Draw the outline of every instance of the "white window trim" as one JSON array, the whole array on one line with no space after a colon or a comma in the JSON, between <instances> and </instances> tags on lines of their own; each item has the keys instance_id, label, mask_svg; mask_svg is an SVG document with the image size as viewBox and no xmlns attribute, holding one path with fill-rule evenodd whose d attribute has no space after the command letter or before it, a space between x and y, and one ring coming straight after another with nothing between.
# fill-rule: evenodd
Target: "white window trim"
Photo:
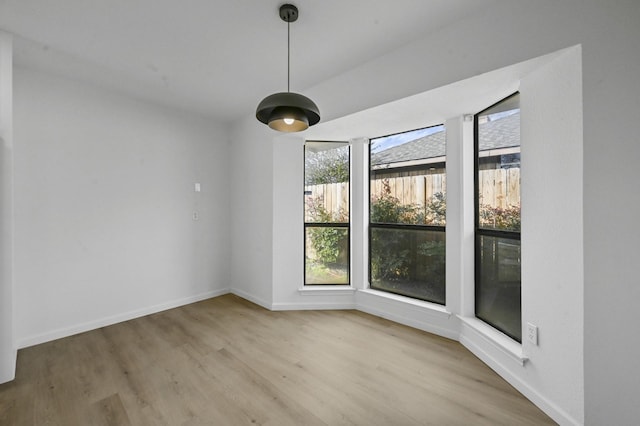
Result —
<instances>
[{"instance_id":1,"label":"white window trim","mask_svg":"<svg viewBox=\"0 0 640 426\"><path fill-rule=\"evenodd\" d=\"M342 296L346 294L354 294L357 289L349 285L309 285L298 288L299 295L310 296L319 296L338 295Z\"/></svg>"}]
</instances>

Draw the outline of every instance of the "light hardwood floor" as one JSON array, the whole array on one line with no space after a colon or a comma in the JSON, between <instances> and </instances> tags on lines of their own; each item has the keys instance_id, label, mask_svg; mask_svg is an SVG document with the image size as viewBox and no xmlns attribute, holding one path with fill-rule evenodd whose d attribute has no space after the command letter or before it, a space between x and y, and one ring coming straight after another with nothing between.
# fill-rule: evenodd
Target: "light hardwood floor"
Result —
<instances>
[{"instance_id":1,"label":"light hardwood floor","mask_svg":"<svg viewBox=\"0 0 640 426\"><path fill-rule=\"evenodd\" d=\"M243 425L539 425L555 423L502 379L458 343L356 311L311 311L271 312L231 294L28 348L19 350L16 381L0 385L0 425Z\"/></svg>"}]
</instances>

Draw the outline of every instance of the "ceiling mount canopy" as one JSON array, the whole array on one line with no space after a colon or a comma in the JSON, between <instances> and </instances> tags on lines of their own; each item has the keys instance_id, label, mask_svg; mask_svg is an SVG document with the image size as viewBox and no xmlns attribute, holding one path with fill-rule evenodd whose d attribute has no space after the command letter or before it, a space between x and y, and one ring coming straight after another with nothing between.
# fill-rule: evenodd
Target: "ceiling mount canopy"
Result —
<instances>
[{"instance_id":1,"label":"ceiling mount canopy","mask_svg":"<svg viewBox=\"0 0 640 426\"><path fill-rule=\"evenodd\" d=\"M256 112L256 118L261 122L268 125L272 129L283 132L297 132L305 130L310 126L317 124L320 120L319 110L316 104L310 99L298 93L290 92L290 23L296 21L298 17L298 10L296 6L289 4L285 4L280 7L279 12L280 18L287 23L287 92L276 93L268 96L259 103Z\"/></svg>"}]
</instances>

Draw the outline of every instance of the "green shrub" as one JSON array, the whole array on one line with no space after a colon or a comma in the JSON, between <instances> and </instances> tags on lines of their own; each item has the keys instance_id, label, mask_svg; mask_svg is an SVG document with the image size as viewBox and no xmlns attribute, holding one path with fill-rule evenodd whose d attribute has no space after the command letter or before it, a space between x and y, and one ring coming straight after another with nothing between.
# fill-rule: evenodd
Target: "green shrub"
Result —
<instances>
[{"instance_id":1,"label":"green shrub","mask_svg":"<svg viewBox=\"0 0 640 426\"><path fill-rule=\"evenodd\" d=\"M343 247L349 246L345 244L348 236L344 229L340 228L324 227L311 227L308 228L311 245L315 253L316 260L326 264L336 263L344 253L341 252ZM312 222L326 223L345 222L348 220L348 215L343 209L335 215L325 209L322 197L318 197L307 200L307 212L310 217L307 221Z\"/></svg>"},{"instance_id":2,"label":"green shrub","mask_svg":"<svg viewBox=\"0 0 640 426\"><path fill-rule=\"evenodd\" d=\"M371 232L371 274L373 280L392 281L415 279L414 275L420 271L422 275L428 275L434 273L439 273L444 259L445 241L429 241L417 244L415 234L395 229L382 229L378 228ZM446 196L441 192L435 194L424 207L413 205L402 204L398 198L392 196L388 181L384 180L383 185L383 193L373 198L371 204L371 223L377 223L444 226L446 217ZM422 256L423 262L416 264L418 256Z\"/></svg>"},{"instance_id":3,"label":"green shrub","mask_svg":"<svg viewBox=\"0 0 640 426\"><path fill-rule=\"evenodd\" d=\"M431 225L444 226L446 222L446 195L442 192L436 192L432 197L427 203L426 207L425 224Z\"/></svg>"},{"instance_id":4,"label":"green shrub","mask_svg":"<svg viewBox=\"0 0 640 426\"><path fill-rule=\"evenodd\" d=\"M510 206L506 208L494 207L487 205L481 205L479 214L480 226L485 227L489 227L504 230L520 231L521 226L520 205Z\"/></svg>"}]
</instances>

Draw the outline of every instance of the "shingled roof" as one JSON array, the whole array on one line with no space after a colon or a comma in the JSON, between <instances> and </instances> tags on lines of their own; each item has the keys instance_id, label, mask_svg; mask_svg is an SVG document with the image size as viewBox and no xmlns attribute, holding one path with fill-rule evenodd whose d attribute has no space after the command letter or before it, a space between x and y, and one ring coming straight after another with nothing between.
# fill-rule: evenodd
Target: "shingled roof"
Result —
<instances>
[{"instance_id":1,"label":"shingled roof","mask_svg":"<svg viewBox=\"0 0 640 426\"><path fill-rule=\"evenodd\" d=\"M373 166L436 158L445 156L446 152L445 143L445 131L443 130L387 149L373 154L371 160ZM482 125L483 130L480 141L480 151L492 150L517 146L520 144L519 137L519 131L520 113L518 112L499 119L487 122Z\"/></svg>"}]
</instances>

